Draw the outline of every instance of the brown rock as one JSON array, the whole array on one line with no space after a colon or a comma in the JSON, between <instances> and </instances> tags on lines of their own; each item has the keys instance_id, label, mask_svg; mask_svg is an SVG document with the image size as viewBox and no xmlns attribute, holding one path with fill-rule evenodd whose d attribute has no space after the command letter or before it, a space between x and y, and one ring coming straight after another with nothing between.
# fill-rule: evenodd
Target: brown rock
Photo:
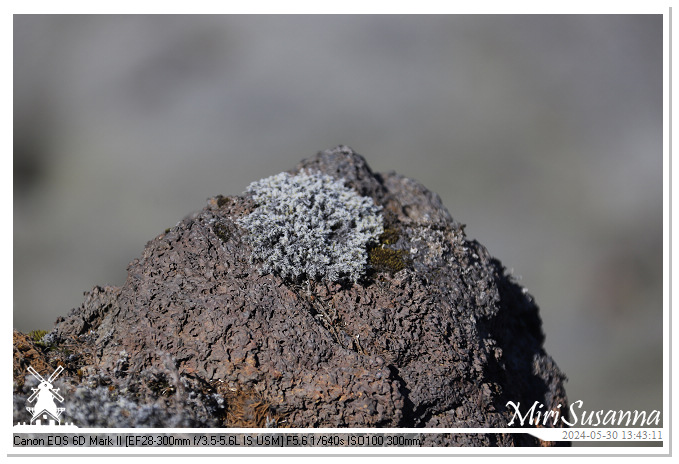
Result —
<instances>
[{"instance_id":1,"label":"brown rock","mask_svg":"<svg viewBox=\"0 0 679 464\"><path fill-rule=\"evenodd\" d=\"M215 197L202 209L148 243L141 257L131 263L123 287L96 287L81 306L59 320L51 336L57 347L67 339L77 340L90 349L93 357L76 361L70 371L96 372L119 392L142 403L163 400L163 405L191 418L192 424L230 426L242 423L302 427L506 427L512 415L505 403L511 401L567 410L563 373L544 351L540 317L532 298L507 275L502 265L477 242L466 237L462 225L453 220L438 196L414 181L394 173L376 174L348 147L341 146L304 161L295 169L311 168L345 180L345 184L382 206L386 229L365 280L356 284L325 282L292 283L272 274L260 275L250 260L250 247L236 221L255 207L247 197ZM423 444L464 445L539 445L527 435L481 435L428 435Z\"/></svg>"}]
</instances>

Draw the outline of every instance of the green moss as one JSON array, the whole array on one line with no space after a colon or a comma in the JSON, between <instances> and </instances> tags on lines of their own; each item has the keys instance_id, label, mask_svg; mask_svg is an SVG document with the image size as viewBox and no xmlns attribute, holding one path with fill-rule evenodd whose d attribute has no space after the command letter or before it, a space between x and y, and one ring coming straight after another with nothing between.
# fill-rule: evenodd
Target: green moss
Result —
<instances>
[{"instance_id":1,"label":"green moss","mask_svg":"<svg viewBox=\"0 0 679 464\"><path fill-rule=\"evenodd\" d=\"M393 274L405 268L408 264L409 253L405 250L399 250L388 247L397 243L400 237L399 228L392 226L386 226L383 233L380 236L378 244L368 249L368 263L373 270L380 272L387 272Z\"/></svg>"},{"instance_id":2,"label":"green moss","mask_svg":"<svg viewBox=\"0 0 679 464\"><path fill-rule=\"evenodd\" d=\"M217 198L217 203L218 207L222 207L222 206L230 204L232 200L231 198L222 196L223 195L219 195L215 198Z\"/></svg>"},{"instance_id":3,"label":"green moss","mask_svg":"<svg viewBox=\"0 0 679 464\"><path fill-rule=\"evenodd\" d=\"M227 227L223 224L218 222L214 225L213 230L215 234L223 242L224 242L228 241L230 237L230 233Z\"/></svg>"},{"instance_id":4,"label":"green moss","mask_svg":"<svg viewBox=\"0 0 679 464\"><path fill-rule=\"evenodd\" d=\"M399 234L398 229L391 227L387 227L384 231L380 237L380 243L384 245L392 245L397 242L399 238Z\"/></svg>"},{"instance_id":5,"label":"green moss","mask_svg":"<svg viewBox=\"0 0 679 464\"><path fill-rule=\"evenodd\" d=\"M28 334L32 341L36 343L41 343L42 338L48 333L46 330L33 330Z\"/></svg>"},{"instance_id":6,"label":"green moss","mask_svg":"<svg viewBox=\"0 0 679 464\"><path fill-rule=\"evenodd\" d=\"M28 333L28 337L34 342L36 346L48 351L55 349L55 347L47 344L42 340L45 335L49 332L45 330L34 330Z\"/></svg>"},{"instance_id":7,"label":"green moss","mask_svg":"<svg viewBox=\"0 0 679 464\"><path fill-rule=\"evenodd\" d=\"M372 268L378 271L386 271L393 274L405 268L408 254L406 250L395 250L379 246L368 250L368 262Z\"/></svg>"}]
</instances>

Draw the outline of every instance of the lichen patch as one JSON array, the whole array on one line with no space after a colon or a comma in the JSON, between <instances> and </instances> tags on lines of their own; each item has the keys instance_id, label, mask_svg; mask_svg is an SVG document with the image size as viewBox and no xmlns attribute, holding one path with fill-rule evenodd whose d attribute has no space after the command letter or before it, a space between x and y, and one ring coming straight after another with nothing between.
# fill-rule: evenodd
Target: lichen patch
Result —
<instances>
[{"instance_id":1,"label":"lichen patch","mask_svg":"<svg viewBox=\"0 0 679 464\"><path fill-rule=\"evenodd\" d=\"M253 212L237 221L248 231L248 238L252 246L252 261L260 263L260 273L276 273L285 279L298 280L305 278L335 281L346 279L357 282L364 276L368 259L367 250L368 245L376 242L383 232L383 222L379 207L368 197L363 197L353 190L346 187L342 181L317 172L303 171L295 176L285 172L251 183L245 193L251 195L257 206Z\"/></svg>"}]
</instances>

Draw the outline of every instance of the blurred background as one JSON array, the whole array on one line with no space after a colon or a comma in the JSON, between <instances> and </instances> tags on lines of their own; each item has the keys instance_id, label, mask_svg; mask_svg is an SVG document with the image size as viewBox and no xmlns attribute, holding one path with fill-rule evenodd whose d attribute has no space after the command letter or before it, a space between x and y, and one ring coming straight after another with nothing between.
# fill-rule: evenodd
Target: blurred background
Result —
<instances>
[{"instance_id":1,"label":"blurred background","mask_svg":"<svg viewBox=\"0 0 679 464\"><path fill-rule=\"evenodd\" d=\"M17 330L50 329L56 318L82 303L83 293L96 285L123 285L128 262L141 254L146 242L203 206L209 196L240 194L250 182L291 168L318 151L345 143L364 155L375 172L394 171L416 179L440 195L454 218L467 225L467 235L481 242L516 275L540 305L548 351L570 379L566 386L570 401L583 400L585 410L662 410L662 15L582 16L79 16L14 16L14 237L13 325Z\"/></svg>"}]
</instances>

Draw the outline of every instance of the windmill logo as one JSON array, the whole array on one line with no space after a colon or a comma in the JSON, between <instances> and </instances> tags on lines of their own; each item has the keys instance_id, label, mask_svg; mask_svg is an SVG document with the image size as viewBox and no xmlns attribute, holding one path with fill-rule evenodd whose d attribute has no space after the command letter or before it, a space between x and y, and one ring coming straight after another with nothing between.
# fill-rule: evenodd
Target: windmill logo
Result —
<instances>
[{"instance_id":1,"label":"windmill logo","mask_svg":"<svg viewBox=\"0 0 679 464\"><path fill-rule=\"evenodd\" d=\"M46 381L32 366L28 366L28 371L40 382L37 388L32 388L34 393L26 400L30 403L37 399L34 407L25 407L32 415L31 424L37 425L41 425L43 419L49 420L49 425L60 424L60 416L66 408L56 406L55 399L61 403L65 400L58 392L59 389L54 388L52 383L63 369L63 365L58 367Z\"/></svg>"},{"instance_id":2,"label":"windmill logo","mask_svg":"<svg viewBox=\"0 0 679 464\"><path fill-rule=\"evenodd\" d=\"M26 410L32 415L30 423L31 426L57 425L61 425L60 415L66 410L62 407L58 407L56 402L63 403L64 399L59 393L59 388L54 388L53 382L63 370L63 366L59 366L46 380L30 365L27 370L39 383L37 388L30 388L34 392L27 400L28 403L36 403L32 406L26 406ZM25 426L29 424L17 424L17 426ZM73 424L65 424L69 426L73 426Z\"/></svg>"}]
</instances>

